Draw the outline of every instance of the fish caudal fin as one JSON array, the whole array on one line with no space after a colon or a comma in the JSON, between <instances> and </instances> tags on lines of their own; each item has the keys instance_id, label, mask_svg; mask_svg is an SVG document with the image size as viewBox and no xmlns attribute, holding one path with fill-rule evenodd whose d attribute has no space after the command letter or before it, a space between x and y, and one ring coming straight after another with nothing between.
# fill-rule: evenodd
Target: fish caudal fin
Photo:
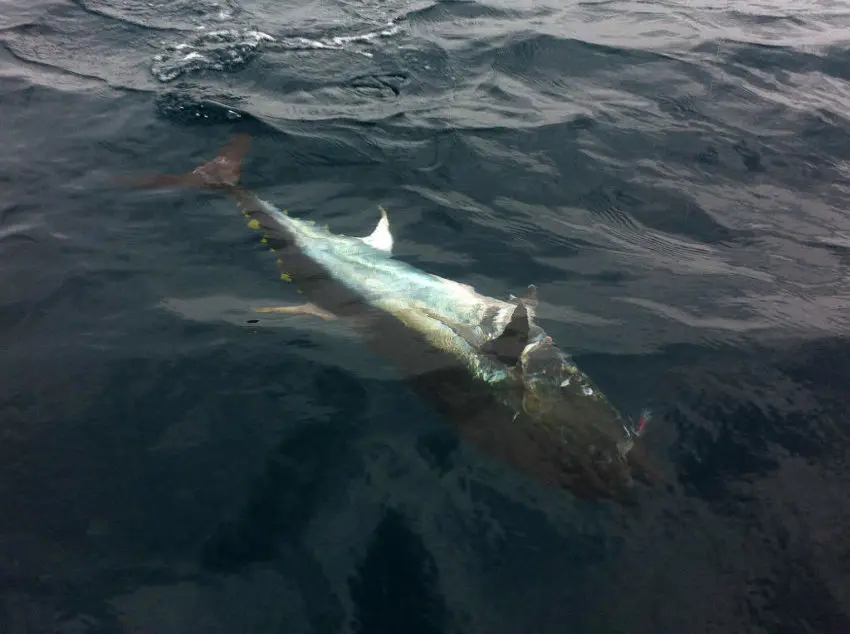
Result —
<instances>
[{"instance_id":1,"label":"fish caudal fin","mask_svg":"<svg viewBox=\"0 0 850 634\"><path fill-rule=\"evenodd\" d=\"M180 174L167 174L153 175L132 180L131 184L137 187L146 188L160 188L187 187L221 189L229 189L234 187L238 184L241 174L242 161L247 153L250 143L250 137L246 134L239 134L234 136L224 145L219 150L215 158L203 164L191 171Z\"/></svg>"}]
</instances>

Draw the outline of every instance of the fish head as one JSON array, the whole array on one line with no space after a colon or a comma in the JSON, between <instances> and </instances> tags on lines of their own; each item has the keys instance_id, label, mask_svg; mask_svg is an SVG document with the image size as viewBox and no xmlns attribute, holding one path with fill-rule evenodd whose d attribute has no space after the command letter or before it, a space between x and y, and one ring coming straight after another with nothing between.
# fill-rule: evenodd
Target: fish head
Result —
<instances>
[{"instance_id":1,"label":"fish head","mask_svg":"<svg viewBox=\"0 0 850 634\"><path fill-rule=\"evenodd\" d=\"M521 387L521 408L516 423L527 427L530 439L547 444L546 459L555 462L553 472L558 480L568 481L573 490L579 478L588 487L611 497L625 499L632 495L634 477L649 484L657 482L658 477L642 448L637 443L640 427L624 417L608 398L574 362L570 356L559 348L543 331L532 324L530 341L522 350L516 368Z\"/></svg>"},{"instance_id":2,"label":"fish head","mask_svg":"<svg viewBox=\"0 0 850 634\"><path fill-rule=\"evenodd\" d=\"M625 500L632 496L634 478L650 484L661 479L638 440L641 423L636 424L624 417L608 398L535 321L536 291L531 287L524 297L516 298L516 308L509 324L502 333L487 349L512 369L513 380L509 399L515 417L510 429L504 428L505 436L511 437L513 461L526 470L538 472L557 486Z\"/></svg>"},{"instance_id":3,"label":"fish head","mask_svg":"<svg viewBox=\"0 0 850 634\"><path fill-rule=\"evenodd\" d=\"M586 375L576 366L571 357L554 344L553 340L542 331L523 349L518 360L517 369L523 385L523 406L527 413L534 414L542 414L556 409L576 411L594 409L608 421L620 420L620 414L608 401L604 394L597 390Z\"/></svg>"},{"instance_id":4,"label":"fish head","mask_svg":"<svg viewBox=\"0 0 850 634\"><path fill-rule=\"evenodd\" d=\"M519 362L519 371L525 391L524 399L527 403L527 407L535 411L544 411L553 408L562 394L562 388L571 386L577 369L568 355L561 351L553 342L551 338L541 332L521 351Z\"/></svg>"}]
</instances>

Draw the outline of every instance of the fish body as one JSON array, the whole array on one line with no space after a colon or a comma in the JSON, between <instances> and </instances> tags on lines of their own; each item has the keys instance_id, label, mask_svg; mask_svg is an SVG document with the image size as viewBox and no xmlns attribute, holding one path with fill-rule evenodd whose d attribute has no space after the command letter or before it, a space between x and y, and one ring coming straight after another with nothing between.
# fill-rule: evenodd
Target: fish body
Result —
<instances>
[{"instance_id":1,"label":"fish body","mask_svg":"<svg viewBox=\"0 0 850 634\"><path fill-rule=\"evenodd\" d=\"M242 206L251 226L265 230L264 239L285 233L298 251L321 266L334 281L345 286L372 306L394 315L410 327L422 333L435 345L458 358L480 380L492 383L508 380L509 373L503 365L482 352L484 345L502 334L516 308L516 304L479 294L473 287L426 272L391 256L392 239L385 211L374 232L364 238L336 234L311 222L288 215L267 201L256 198Z\"/></svg>"},{"instance_id":2,"label":"fish body","mask_svg":"<svg viewBox=\"0 0 850 634\"><path fill-rule=\"evenodd\" d=\"M626 419L535 321L536 289L532 284L522 296L499 299L480 294L473 287L420 270L392 256L393 238L384 208L374 232L364 237L338 235L309 221L294 217L237 184L242 161L249 139L241 135L223 147L216 158L184 175L155 177L140 184L148 186L195 186L225 190L234 197L249 226L262 234L261 242L275 253L284 279L292 280L321 312L357 323L374 349L406 371L406 378L416 391L431 401L459 427L463 436L482 450L547 483L585 495L631 501L633 473L646 482L658 481L657 475L635 446L648 417L645 413L636 424Z\"/></svg>"}]
</instances>

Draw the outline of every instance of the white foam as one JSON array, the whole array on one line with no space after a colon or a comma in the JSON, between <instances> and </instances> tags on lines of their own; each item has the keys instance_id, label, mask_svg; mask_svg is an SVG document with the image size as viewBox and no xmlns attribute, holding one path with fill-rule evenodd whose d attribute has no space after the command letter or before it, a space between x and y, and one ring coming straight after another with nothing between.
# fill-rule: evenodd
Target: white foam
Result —
<instances>
[{"instance_id":1,"label":"white foam","mask_svg":"<svg viewBox=\"0 0 850 634\"><path fill-rule=\"evenodd\" d=\"M199 33L187 41L174 44L166 44L164 52L157 54L153 59L152 72L155 77L163 82L171 81L186 73L201 70L216 70L220 71L237 70L246 64L259 54L261 47L266 43L275 41L271 35L255 29L241 31L232 29L220 29Z\"/></svg>"},{"instance_id":2,"label":"white foam","mask_svg":"<svg viewBox=\"0 0 850 634\"><path fill-rule=\"evenodd\" d=\"M369 57L374 56L369 47L374 47L379 40L391 37L402 31L401 26L390 20L382 28L364 32L315 38L304 36L276 37L254 28L244 29L223 29L207 30L205 25L199 25L194 36L186 41L164 45L164 51L154 56L151 72L159 81L169 82L186 73L205 70L228 71L237 70L248 63L267 48L274 50L330 50L345 51Z\"/></svg>"}]
</instances>

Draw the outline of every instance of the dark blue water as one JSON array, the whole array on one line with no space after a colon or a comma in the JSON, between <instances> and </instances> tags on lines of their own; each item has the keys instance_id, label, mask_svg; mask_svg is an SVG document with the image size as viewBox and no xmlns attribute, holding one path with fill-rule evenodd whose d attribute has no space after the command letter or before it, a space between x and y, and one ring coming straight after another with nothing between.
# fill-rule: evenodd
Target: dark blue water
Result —
<instances>
[{"instance_id":1,"label":"dark blue water","mask_svg":"<svg viewBox=\"0 0 850 634\"><path fill-rule=\"evenodd\" d=\"M0 0L0 633L459 633L845 633L850 631L850 519L847 404L850 381L850 217L846 214L850 153L850 10L839 2L537 2L268 1ZM134 192L113 181L129 175L184 171L206 160L235 131L255 138L242 181L263 197L345 234L368 234L381 203L390 211L399 258L499 297L538 285L541 323L624 411L656 405L646 449L667 477L632 509L547 488L474 449L341 326L306 317L254 317L251 305L299 301L225 197L191 191Z\"/></svg>"}]
</instances>

